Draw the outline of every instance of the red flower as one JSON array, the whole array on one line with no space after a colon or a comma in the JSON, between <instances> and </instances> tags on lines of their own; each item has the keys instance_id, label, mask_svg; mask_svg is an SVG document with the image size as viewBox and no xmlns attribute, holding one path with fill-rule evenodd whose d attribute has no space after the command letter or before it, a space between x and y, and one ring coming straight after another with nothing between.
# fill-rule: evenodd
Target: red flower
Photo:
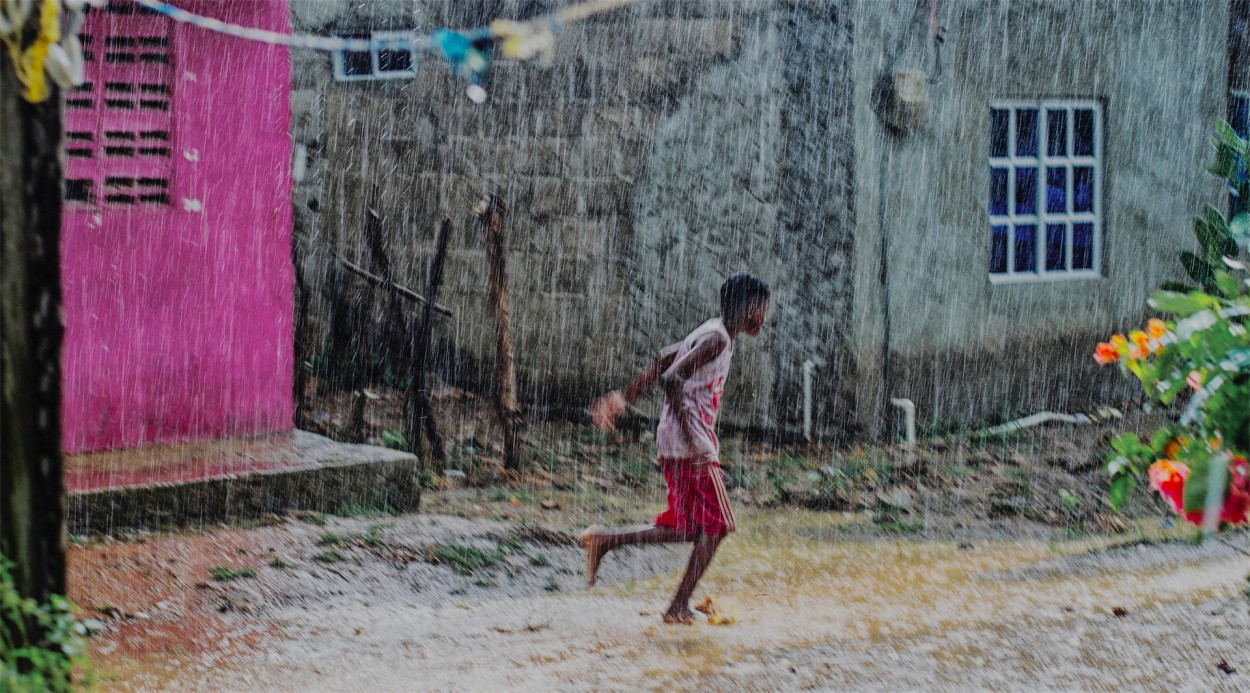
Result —
<instances>
[{"instance_id":1,"label":"red flower","mask_svg":"<svg viewBox=\"0 0 1250 693\"><path fill-rule=\"evenodd\" d=\"M1148 470L1148 475L1151 485L1173 508L1179 514L1192 524L1199 525L1203 524L1204 510L1184 512L1184 485L1190 474L1190 469L1184 464L1170 460L1163 459L1155 462ZM1234 456L1229 465L1229 483L1219 517L1221 523L1234 524L1244 524L1250 517L1250 464L1242 457Z\"/></svg>"},{"instance_id":2,"label":"red flower","mask_svg":"<svg viewBox=\"0 0 1250 693\"><path fill-rule=\"evenodd\" d=\"M1102 342L1097 345L1094 355L1094 360L1100 365L1106 365L1117 362L1119 356L1118 351L1114 345L1108 342Z\"/></svg>"},{"instance_id":3,"label":"red flower","mask_svg":"<svg viewBox=\"0 0 1250 693\"><path fill-rule=\"evenodd\" d=\"M1181 463L1162 459L1156 461L1148 470L1148 476L1151 485L1165 500L1169 501L1175 511L1183 514L1183 486L1190 473L1189 467ZM1201 512L1197 520L1201 523Z\"/></svg>"}]
</instances>

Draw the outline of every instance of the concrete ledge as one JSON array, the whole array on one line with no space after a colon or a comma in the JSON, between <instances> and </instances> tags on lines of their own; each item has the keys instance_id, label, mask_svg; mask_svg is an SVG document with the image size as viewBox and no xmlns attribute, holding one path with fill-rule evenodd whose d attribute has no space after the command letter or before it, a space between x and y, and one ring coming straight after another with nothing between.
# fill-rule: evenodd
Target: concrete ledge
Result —
<instances>
[{"instance_id":1,"label":"concrete ledge","mask_svg":"<svg viewBox=\"0 0 1250 693\"><path fill-rule=\"evenodd\" d=\"M235 439L70 456L66 461L66 480L68 491L67 525L71 533L82 533L192 525L248 518L294 509L333 512L349 504L406 511L418 509L421 492L419 468L414 455L375 446L342 444L302 430L251 439Z\"/></svg>"}]
</instances>

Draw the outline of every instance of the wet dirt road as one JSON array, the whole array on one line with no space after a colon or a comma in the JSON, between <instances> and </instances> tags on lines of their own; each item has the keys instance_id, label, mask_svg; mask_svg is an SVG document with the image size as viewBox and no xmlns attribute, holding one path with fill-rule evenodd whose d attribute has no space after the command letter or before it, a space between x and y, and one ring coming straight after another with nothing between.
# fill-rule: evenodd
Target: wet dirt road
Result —
<instances>
[{"instance_id":1,"label":"wet dirt road","mask_svg":"<svg viewBox=\"0 0 1250 693\"><path fill-rule=\"evenodd\" d=\"M1199 546L1182 541L1123 546L1126 537L1092 537L1063 541L1041 539L948 541L846 540L836 530L848 520L839 514L757 510L743 513L740 532L726 542L697 596L709 595L737 621L731 625L665 626L658 618L687 554L682 549L657 547L607 557L599 588L580 588L580 552L570 545L511 542L517 558L505 560L488 575L462 575L427 561L395 562L397 552L453 537L500 538L510 525L452 517L404 516L389 520L383 532L388 548L346 545L347 561L325 566L307 559L327 530L346 535L366 529L365 520L332 519L326 528L295 522L225 535L197 534L164 538L164 551L188 551L187 542L206 542L220 548L246 537L259 578L196 588L209 596L184 608L183 619L223 618L240 630L208 652L179 649L108 660L105 688L141 690L403 691L412 690L757 690L1052 689L1245 690L1250 688L1250 607L1242 596L1250 566L1250 535L1244 533ZM287 556L292 566L274 570L259 557ZM123 638L115 629L104 646Z\"/></svg>"}]
</instances>

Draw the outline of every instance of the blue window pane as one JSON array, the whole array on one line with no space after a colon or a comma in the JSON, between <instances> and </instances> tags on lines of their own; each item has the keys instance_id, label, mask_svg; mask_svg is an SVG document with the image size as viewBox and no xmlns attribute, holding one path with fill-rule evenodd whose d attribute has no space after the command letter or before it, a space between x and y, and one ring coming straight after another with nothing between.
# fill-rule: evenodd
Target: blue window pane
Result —
<instances>
[{"instance_id":1,"label":"blue window pane","mask_svg":"<svg viewBox=\"0 0 1250 693\"><path fill-rule=\"evenodd\" d=\"M1008 169L1002 168L990 168L990 198L989 211L991 215L1008 215Z\"/></svg>"},{"instance_id":2,"label":"blue window pane","mask_svg":"<svg viewBox=\"0 0 1250 693\"><path fill-rule=\"evenodd\" d=\"M1232 96L1230 99L1230 106L1229 123L1238 134L1245 139L1250 133L1250 98L1242 96Z\"/></svg>"},{"instance_id":3,"label":"blue window pane","mask_svg":"<svg viewBox=\"0 0 1250 693\"><path fill-rule=\"evenodd\" d=\"M1046 199L1047 199L1046 208L1048 213L1067 213L1067 197L1068 177L1066 168L1047 168Z\"/></svg>"},{"instance_id":4,"label":"blue window pane","mask_svg":"<svg viewBox=\"0 0 1250 693\"><path fill-rule=\"evenodd\" d=\"M1066 247L1066 224L1046 224L1046 257L1045 268L1049 271L1064 270L1066 261L1065 257Z\"/></svg>"},{"instance_id":5,"label":"blue window pane","mask_svg":"<svg viewBox=\"0 0 1250 693\"><path fill-rule=\"evenodd\" d=\"M1073 167L1073 212L1093 213L1094 209L1094 170L1090 167Z\"/></svg>"},{"instance_id":6,"label":"blue window pane","mask_svg":"<svg viewBox=\"0 0 1250 693\"><path fill-rule=\"evenodd\" d=\"M1047 154L1051 156L1067 156L1067 110L1047 110Z\"/></svg>"},{"instance_id":7,"label":"blue window pane","mask_svg":"<svg viewBox=\"0 0 1250 693\"><path fill-rule=\"evenodd\" d=\"M992 109L990 127L990 157L1008 157L1008 145L1009 111L1001 109Z\"/></svg>"},{"instance_id":8,"label":"blue window pane","mask_svg":"<svg viewBox=\"0 0 1250 693\"><path fill-rule=\"evenodd\" d=\"M1004 225L991 226L990 243L990 273L1005 273L1007 270L1007 255L1008 227Z\"/></svg>"},{"instance_id":9,"label":"blue window pane","mask_svg":"<svg viewBox=\"0 0 1250 693\"><path fill-rule=\"evenodd\" d=\"M1075 156L1094 156L1094 111L1089 109L1076 109L1073 115L1073 133L1074 137L1073 152Z\"/></svg>"},{"instance_id":10,"label":"blue window pane","mask_svg":"<svg viewBox=\"0 0 1250 693\"><path fill-rule=\"evenodd\" d=\"M1033 215L1037 213L1037 169L1032 167L1016 167L1015 172L1015 214L1020 215Z\"/></svg>"},{"instance_id":11,"label":"blue window pane","mask_svg":"<svg viewBox=\"0 0 1250 693\"><path fill-rule=\"evenodd\" d=\"M1014 262L1014 271L1019 272L1036 272L1037 256L1037 228L1035 224L1015 225Z\"/></svg>"},{"instance_id":12,"label":"blue window pane","mask_svg":"<svg viewBox=\"0 0 1250 693\"><path fill-rule=\"evenodd\" d=\"M1016 148L1015 155L1020 156L1036 156L1038 152L1038 124L1039 114L1037 109L1019 109L1017 113L1016 130Z\"/></svg>"},{"instance_id":13,"label":"blue window pane","mask_svg":"<svg viewBox=\"0 0 1250 693\"><path fill-rule=\"evenodd\" d=\"M1093 223L1073 223L1072 269L1093 269Z\"/></svg>"}]
</instances>

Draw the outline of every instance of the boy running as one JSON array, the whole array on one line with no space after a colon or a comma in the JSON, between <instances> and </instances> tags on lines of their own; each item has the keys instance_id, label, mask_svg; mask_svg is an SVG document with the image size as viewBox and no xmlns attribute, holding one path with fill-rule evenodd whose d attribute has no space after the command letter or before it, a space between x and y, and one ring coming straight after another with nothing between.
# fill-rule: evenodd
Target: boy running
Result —
<instances>
[{"instance_id":1,"label":"boy running","mask_svg":"<svg viewBox=\"0 0 1250 693\"><path fill-rule=\"evenodd\" d=\"M735 338L740 334L757 335L765 321L770 293L766 282L745 272L728 278L720 289L721 315L696 328L680 343L664 348L656 358L623 392L618 390L596 399L589 412L596 426L609 431L623 411L658 380L664 389L665 402L656 435L657 454L668 488L668 507L652 524L618 529L591 526L581 537L586 554L587 584L594 586L599 562L608 552L622 545L691 542L694 546L687 568L663 620L667 623L693 624L689 599L725 535L736 529L719 462L719 443L715 430L721 395L732 358Z\"/></svg>"}]
</instances>

